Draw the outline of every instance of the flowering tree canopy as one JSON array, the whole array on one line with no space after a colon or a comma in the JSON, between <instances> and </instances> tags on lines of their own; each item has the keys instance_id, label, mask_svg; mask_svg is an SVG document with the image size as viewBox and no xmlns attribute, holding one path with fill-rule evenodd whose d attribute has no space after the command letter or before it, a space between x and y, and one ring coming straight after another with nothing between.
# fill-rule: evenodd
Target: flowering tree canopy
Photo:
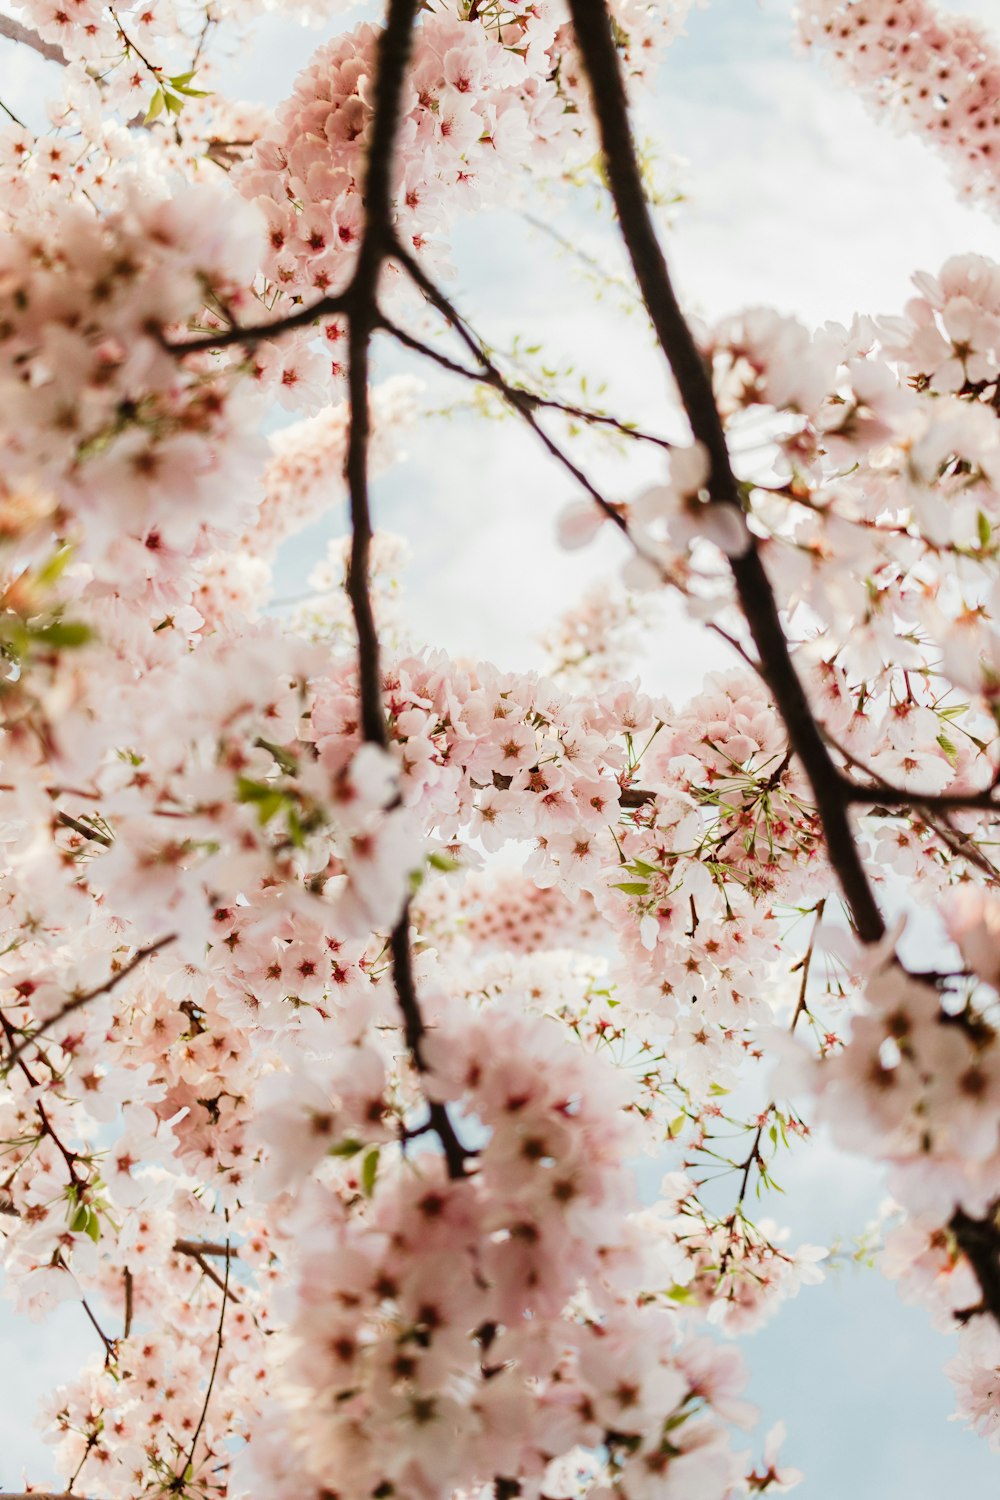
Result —
<instances>
[{"instance_id":1,"label":"flowering tree canopy","mask_svg":"<svg viewBox=\"0 0 1000 1500\"><path fill-rule=\"evenodd\" d=\"M288 0L281 12L332 29L275 111L223 97L219 62L253 24L252 0L22 0L0 36L47 59L50 126L37 135L12 113L0 136L1 903L0 1216L7 1296L28 1320L70 1300L93 1327L94 1358L52 1392L43 1415L63 1493L95 1500L159 1496L239 1500L720 1500L792 1487L775 1412L758 1437L736 1338L821 1274L822 1249L794 1247L758 1212L778 1153L822 1127L842 1149L883 1164L893 1201L882 1227L881 1268L960 1342L949 1368L963 1419L1000 1446L1000 360L1000 264L970 254L918 275L905 308L815 330L764 307L697 324L676 299L630 111L683 22L686 0L390 0L362 23ZM374 529L368 482L421 411L410 381L374 379L373 357L388 347L527 427L566 481L559 538L571 550L614 527L628 554L620 581L588 594L548 634L548 675L455 659L408 635L396 602L394 539ZM648 336L670 376L679 441L652 433L490 345L447 289L456 222L509 199L523 182L582 182L609 198ZM963 193L1000 212L1000 56L982 31L919 0L801 0L800 38L899 125L931 136ZM670 590L732 660L681 707L645 692L633 666L653 598ZM345 501L351 524L297 605L275 608L272 565L287 540ZM659 483L613 499L587 473L590 442L655 454ZM935 969L916 966L906 921L939 924ZM640 1163L651 1154L670 1169L655 1193Z\"/></svg>"}]
</instances>

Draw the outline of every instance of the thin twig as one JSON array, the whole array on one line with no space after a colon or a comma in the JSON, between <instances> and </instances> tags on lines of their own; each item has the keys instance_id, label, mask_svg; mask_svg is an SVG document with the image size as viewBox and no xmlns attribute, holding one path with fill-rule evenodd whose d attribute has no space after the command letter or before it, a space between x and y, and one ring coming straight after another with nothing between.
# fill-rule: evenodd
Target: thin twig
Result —
<instances>
[{"instance_id":1,"label":"thin twig","mask_svg":"<svg viewBox=\"0 0 1000 1500\"><path fill-rule=\"evenodd\" d=\"M315 302L269 323L247 326L235 326L193 339L173 341L164 340L164 346L169 352L182 356L217 350L239 345L251 348L260 343L314 322L321 317L345 312L352 303L348 293L321 297Z\"/></svg>"},{"instance_id":2,"label":"thin twig","mask_svg":"<svg viewBox=\"0 0 1000 1500\"><path fill-rule=\"evenodd\" d=\"M229 1241L222 1242L205 1241L180 1238L175 1240L172 1248L175 1253L191 1256L206 1256L239 1258L239 1252L237 1248L231 1246Z\"/></svg>"},{"instance_id":3,"label":"thin twig","mask_svg":"<svg viewBox=\"0 0 1000 1500\"><path fill-rule=\"evenodd\" d=\"M52 1015L40 1021L30 1035L24 1038L11 1050L3 1061L3 1068L8 1069L21 1058L22 1054L49 1030L96 999L110 992L125 978L149 958L176 940L177 935L171 933L137 950L132 958L100 985L75 996Z\"/></svg>"},{"instance_id":4,"label":"thin twig","mask_svg":"<svg viewBox=\"0 0 1000 1500\"><path fill-rule=\"evenodd\" d=\"M480 365L483 382L494 387L529 426L549 453L573 478L617 529L630 536L627 522L619 507L607 500L575 462L566 455L538 422L534 412L535 402L531 395L507 384L489 355L469 329L460 314L444 293L431 279L416 260L404 249L397 247L394 253L427 299L450 323ZM447 359L392 324L390 330L399 341L443 364ZM659 564L650 556L650 561L659 569Z\"/></svg>"},{"instance_id":5,"label":"thin twig","mask_svg":"<svg viewBox=\"0 0 1000 1500\"><path fill-rule=\"evenodd\" d=\"M8 117L11 121L22 129L28 128L23 120L0 98L0 108Z\"/></svg>"},{"instance_id":6,"label":"thin twig","mask_svg":"<svg viewBox=\"0 0 1000 1500\"><path fill-rule=\"evenodd\" d=\"M63 811L58 811L55 816L56 822L79 833L85 840L97 842L106 847L111 847L113 843L113 838L104 832L89 825Z\"/></svg>"},{"instance_id":7,"label":"thin twig","mask_svg":"<svg viewBox=\"0 0 1000 1500\"><path fill-rule=\"evenodd\" d=\"M440 367L468 382L496 390L510 406L535 410L550 410L588 425L608 428L623 437L671 451L676 445L668 440L626 423L613 416L540 394L508 381L495 365L490 368L470 369L408 332L385 315L380 314L380 327L406 347L437 363Z\"/></svg>"},{"instance_id":8,"label":"thin twig","mask_svg":"<svg viewBox=\"0 0 1000 1500\"><path fill-rule=\"evenodd\" d=\"M794 1033L801 1015L806 1011L808 986L816 939L827 901L823 898L814 906L815 918L806 953L801 961L802 974L796 1007L789 1025L789 1034ZM737 1207L742 1204L746 1194L751 1166L760 1156L760 1144L766 1119L775 1107L775 1101L771 1100L764 1111L761 1122L758 1126L749 1154L741 1165L742 1175L737 1201Z\"/></svg>"},{"instance_id":9,"label":"thin twig","mask_svg":"<svg viewBox=\"0 0 1000 1500\"><path fill-rule=\"evenodd\" d=\"M186 1253L199 1267L205 1276L216 1286L223 1291L224 1297L227 1297L236 1304L240 1304L240 1297L228 1287L229 1256L226 1257L226 1272L224 1277L220 1277L218 1273L202 1253L195 1250L191 1250Z\"/></svg>"},{"instance_id":10,"label":"thin twig","mask_svg":"<svg viewBox=\"0 0 1000 1500\"><path fill-rule=\"evenodd\" d=\"M105 1333L86 1299L81 1298L82 1306L89 1320L103 1343L105 1350L105 1364L109 1365L114 1362L116 1355L116 1343Z\"/></svg>"},{"instance_id":11,"label":"thin twig","mask_svg":"<svg viewBox=\"0 0 1000 1500\"><path fill-rule=\"evenodd\" d=\"M221 1301L220 1314L213 1362L202 1408L185 1465L181 1472L182 1479L193 1466L194 1457L198 1441L206 1419L222 1348L224 1324L228 1300L228 1285L230 1260L227 1255L225 1262L225 1274L222 1286L223 1294Z\"/></svg>"}]
</instances>

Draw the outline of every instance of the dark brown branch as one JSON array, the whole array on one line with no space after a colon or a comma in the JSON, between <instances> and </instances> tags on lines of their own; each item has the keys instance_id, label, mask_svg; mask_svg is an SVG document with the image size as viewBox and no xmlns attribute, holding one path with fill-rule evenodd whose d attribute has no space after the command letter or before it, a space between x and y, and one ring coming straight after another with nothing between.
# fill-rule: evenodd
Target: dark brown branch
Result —
<instances>
[{"instance_id":1,"label":"dark brown branch","mask_svg":"<svg viewBox=\"0 0 1000 1500\"><path fill-rule=\"evenodd\" d=\"M229 1258L226 1258L226 1277L221 1277L204 1255L196 1250L185 1252L197 1264L204 1275L217 1287L223 1292L223 1296L237 1304L241 1303L239 1296L228 1287L228 1280Z\"/></svg>"},{"instance_id":2,"label":"dark brown branch","mask_svg":"<svg viewBox=\"0 0 1000 1500\"><path fill-rule=\"evenodd\" d=\"M28 128L25 122L0 98L0 110L16 125L25 130Z\"/></svg>"},{"instance_id":3,"label":"dark brown branch","mask_svg":"<svg viewBox=\"0 0 1000 1500\"><path fill-rule=\"evenodd\" d=\"M650 215L629 125L626 97L607 9L602 0L568 0L576 37L591 88L600 133L605 171L634 273L663 352L669 363L695 439L706 448L710 465L708 488L712 501L742 509L737 481L732 471L724 430L715 402L710 374L678 303ZM730 560L736 591L760 658L760 669L786 725L791 743L808 777L825 834L829 858L839 880L858 934L866 942L879 941L886 928L855 842L846 800L840 790L838 769L830 757L791 658L774 596L754 539L749 537L746 552Z\"/></svg>"},{"instance_id":4,"label":"dark brown branch","mask_svg":"<svg viewBox=\"0 0 1000 1500\"><path fill-rule=\"evenodd\" d=\"M921 809L922 819L952 853L977 867L992 882L996 883L1000 877L1000 870L980 847L971 836L955 828L947 814L937 814L928 809Z\"/></svg>"},{"instance_id":5,"label":"dark brown branch","mask_svg":"<svg viewBox=\"0 0 1000 1500\"><path fill-rule=\"evenodd\" d=\"M115 1361L117 1351L115 1342L105 1333L86 1299L81 1298L81 1304L86 1315L103 1343L105 1350L105 1366L109 1365Z\"/></svg>"},{"instance_id":6,"label":"dark brown branch","mask_svg":"<svg viewBox=\"0 0 1000 1500\"><path fill-rule=\"evenodd\" d=\"M806 1011L809 980L816 940L825 909L826 901L823 897L814 908L815 917L806 952L799 964L794 967L801 967L801 978L796 1007L789 1026L789 1032L794 1033L801 1015ZM745 1160L738 1165L742 1175L737 1200L737 1209L743 1203L747 1190L750 1171L754 1163L761 1161L760 1146L766 1121L775 1107L775 1101L771 1100L765 1110L758 1126L749 1152Z\"/></svg>"},{"instance_id":7,"label":"dark brown branch","mask_svg":"<svg viewBox=\"0 0 1000 1500\"><path fill-rule=\"evenodd\" d=\"M625 788L620 793L620 804L623 809L637 809L646 805L655 799L656 792L642 788Z\"/></svg>"},{"instance_id":8,"label":"dark brown branch","mask_svg":"<svg viewBox=\"0 0 1000 1500\"><path fill-rule=\"evenodd\" d=\"M404 1032L409 1050L419 1071L427 1071L422 1047L426 1031L420 1009L413 976L408 914L408 909L392 932L390 941L394 980L404 1021ZM439 1137L451 1177L460 1178L465 1174L465 1163L474 1154L462 1146L444 1104L428 1100L429 1120L431 1127Z\"/></svg>"},{"instance_id":9,"label":"dark brown branch","mask_svg":"<svg viewBox=\"0 0 1000 1500\"><path fill-rule=\"evenodd\" d=\"M376 74L374 113L365 182L365 226L355 272L345 297L349 318L348 362L349 422L345 475L349 493L352 535L347 587L358 639L359 683L363 739L387 749L388 737L382 697L379 642L370 593L369 555L372 532L368 482L370 415L368 391L369 349L371 337L379 322L377 295L381 272L394 247L391 196L391 170L404 81L419 0L390 0L386 25L379 42ZM419 1072L427 1070L422 1051L424 1028L412 970L408 903L390 935L393 976L409 1051ZM469 1153L460 1143L445 1105L428 1101L431 1121L439 1137L451 1177L463 1177Z\"/></svg>"},{"instance_id":10,"label":"dark brown branch","mask_svg":"<svg viewBox=\"0 0 1000 1500\"><path fill-rule=\"evenodd\" d=\"M350 318L348 350L348 378L350 415L345 474L349 497L351 524L351 542L346 584L358 641L359 685L363 737L368 741L387 747L387 736L381 690L379 643L369 584L372 531L368 487L368 448L371 430L368 385L370 323L363 321L360 312Z\"/></svg>"},{"instance_id":11,"label":"dark brown branch","mask_svg":"<svg viewBox=\"0 0 1000 1500\"><path fill-rule=\"evenodd\" d=\"M591 86L601 138L605 170L634 272L660 343L669 362L694 435L706 448L710 462L709 493L717 503L740 506L740 498L711 384L710 371L704 363L677 302L647 206L629 126L626 100L606 6L599 0L568 0L576 35ZM852 802L873 800L871 792L856 788L833 762L793 665L772 590L753 538L743 556L730 559L734 582L760 658L760 669L782 716L793 747L811 783L830 858L860 938L875 943L885 935L885 926L854 839L848 810ZM989 1312L1000 1323L1000 1237L994 1213L978 1221L959 1209L950 1222L958 1245L969 1261L982 1291L982 1306L969 1312ZM987 793L920 798L892 789L875 792L875 802L940 809L995 805Z\"/></svg>"},{"instance_id":12,"label":"dark brown branch","mask_svg":"<svg viewBox=\"0 0 1000 1500\"><path fill-rule=\"evenodd\" d=\"M223 1257L228 1261L239 1256L238 1250L226 1243L183 1239L176 1239L172 1247L173 1251L192 1259L199 1267L205 1276L224 1292L229 1299L238 1304L241 1299L228 1285L228 1264L226 1278L221 1278L207 1257Z\"/></svg>"},{"instance_id":13,"label":"dark brown branch","mask_svg":"<svg viewBox=\"0 0 1000 1500\"><path fill-rule=\"evenodd\" d=\"M326 296L281 318L268 323L249 326L233 326L215 333L187 340L165 341L165 347L172 353L183 356L211 351L239 345L251 348L262 342L310 324L322 317L345 312L349 305L348 293Z\"/></svg>"},{"instance_id":14,"label":"dark brown branch","mask_svg":"<svg viewBox=\"0 0 1000 1500\"><path fill-rule=\"evenodd\" d=\"M874 808L912 808L942 811L978 810L995 812L1000 816L1000 805L993 787L981 791L925 794L878 782L873 785L860 785L841 775L841 794L845 800L853 803L870 805Z\"/></svg>"},{"instance_id":15,"label":"dark brown branch","mask_svg":"<svg viewBox=\"0 0 1000 1500\"><path fill-rule=\"evenodd\" d=\"M47 1136L62 1156L67 1167L71 1187L79 1191L87 1188L87 1180L81 1177L77 1171L76 1163L79 1158L77 1154L66 1146L51 1123L47 1112L39 1097L35 1099L35 1109L41 1128L41 1134ZM17 1054L14 1030L2 1009L0 1009L0 1026L7 1041L12 1063L15 1062L31 1088L36 1089L40 1087L39 1082L22 1057Z\"/></svg>"},{"instance_id":16,"label":"dark brown branch","mask_svg":"<svg viewBox=\"0 0 1000 1500\"><path fill-rule=\"evenodd\" d=\"M239 1251L227 1242L217 1242L185 1239L181 1237L174 1242L172 1249L176 1253L190 1256L239 1257Z\"/></svg>"},{"instance_id":17,"label":"dark brown branch","mask_svg":"<svg viewBox=\"0 0 1000 1500\"><path fill-rule=\"evenodd\" d=\"M55 816L57 823L78 833L86 840L97 842L106 847L111 847L113 840L108 834L87 824L63 811L58 811Z\"/></svg>"},{"instance_id":18,"label":"dark brown branch","mask_svg":"<svg viewBox=\"0 0 1000 1500\"><path fill-rule=\"evenodd\" d=\"M140 49L135 42L124 29L118 16L113 6L109 6L109 11L119 35L127 50L133 53L148 71L156 84L160 87L164 74L164 69L152 63Z\"/></svg>"},{"instance_id":19,"label":"dark brown branch","mask_svg":"<svg viewBox=\"0 0 1000 1500\"><path fill-rule=\"evenodd\" d=\"M963 1322L976 1315L989 1313L1000 1323L1000 1244L995 1209L981 1219L974 1218L961 1209L955 1210L949 1225L958 1246L971 1265L982 1294L982 1302L980 1306L955 1315Z\"/></svg>"}]
</instances>

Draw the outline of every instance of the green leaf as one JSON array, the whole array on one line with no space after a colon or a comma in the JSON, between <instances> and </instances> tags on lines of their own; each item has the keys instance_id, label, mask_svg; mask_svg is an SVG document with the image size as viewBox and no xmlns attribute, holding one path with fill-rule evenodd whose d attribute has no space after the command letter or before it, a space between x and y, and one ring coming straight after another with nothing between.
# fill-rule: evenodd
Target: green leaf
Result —
<instances>
[{"instance_id":1,"label":"green leaf","mask_svg":"<svg viewBox=\"0 0 1000 1500\"><path fill-rule=\"evenodd\" d=\"M57 549L53 555L40 569L37 575L37 583L43 587L51 587L59 580L72 558L74 549L71 545L67 544Z\"/></svg>"},{"instance_id":2,"label":"green leaf","mask_svg":"<svg viewBox=\"0 0 1000 1500\"><path fill-rule=\"evenodd\" d=\"M31 640L58 649L72 649L84 645L93 638L93 631L83 622L54 621L46 625L29 627L28 633Z\"/></svg>"},{"instance_id":3,"label":"green leaf","mask_svg":"<svg viewBox=\"0 0 1000 1500\"><path fill-rule=\"evenodd\" d=\"M143 123L148 125L162 113L165 105L165 98L162 88L157 88L153 95Z\"/></svg>"},{"instance_id":4,"label":"green leaf","mask_svg":"<svg viewBox=\"0 0 1000 1500\"><path fill-rule=\"evenodd\" d=\"M297 812L293 806L289 805L287 809L286 819L289 837L294 848L303 848L305 844L305 832Z\"/></svg>"},{"instance_id":5,"label":"green leaf","mask_svg":"<svg viewBox=\"0 0 1000 1500\"><path fill-rule=\"evenodd\" d=\"M254 742L255 746L268 752L282 771L289 775L296 775L299 769L298 761L296 756L283 747L258 736Z\"/></svg>"},{"instance_id":6,"label":"green leaf","mask_svg":"<svg viewBox=\"0 0 1000 1500\"><path fill-rule=\"evenodd\" d=\"M622 891L627 894L631 895L642 896L648 894L648 886L647 882L641 881L629 882L613 883L613 887Z\"/></svg>"},{"instance_id":7,"label":"green leaf","mask_svg":"<svg viewBox=\"0 0 1000 1500\"><path fill-rule=\"evenodd\" d=\"M379 1164L380 1150L379 1146L373 1146L366 1153L361 1164L361 1185L365 1196L370 1199L373 1195Z\"/></svg>"},{"instance_id":8,"label":"green leaf","mask_svg":"<svg viewBox=\"0 0 1000 1500\"><path fill-rule=\"evenodd\" d=\"M237 801L244 803L256 804L258 811L258 816L261 826L266 825L287 803L287 798L285 793L271 784L254 780L241 776L237 780Z\"/></svg>"},{"instance_id":9,"label":"green leaf","mask_svg":"<svg viewBox=\"0 0 1000 1500\"><path fill-rule=\"evenodd\" d=\"M240 776L237 779L237 785L238 801L243 802L257 802L265 800L272 796L275 789L271 784Z\"/></svg>"},{"instance_id":10,"label":"green leaf","mask_svg":"<svg viewBox=\"0 0 1000 1500\"><path fill-rule=\"evenodd\" d=\"M981 509L977 516L977 532L980 546L983 550L990 544L992 533L992 528L989 519Z\"/></svg>"},{"instance_id":11,"label":"green leaf","mask_svg":"<svg viewBox=\"0 0 1000 1500\"><path fill-rule=\"evenodd\" d=\"M164 100L167 111L175 115L179 115L183 109L183 99L172 93L164 93Z\"/></svg>"},{"instance_id":12,"label":"green leaf","mask_svg":"<svg viewBox=\"0 0 1000 1500\"><path fill-rule=\"evenodd\" d=\"M940 747L951 764L954 766L957 761L957 749L955 745L943 731L937 736L937 742Z\"/></svg>"},{"instance_id":13,"label":"green leaf","mask_svg":"<svg viewBox=\"0 0 1000 1500\"><path fill-rule=\"evenodd\" d=\"M697 1301L697 1296L687 1287L676 1284L667 1290L666 1294L669 1299L679 1304L694 1305Z\"/></svg>"},{"instance_id":14,"label":"green leaf","mask_svg":"<svg viewBox=\"0 0 1000 1500\"><path fill-rule=\"evenodd\" d=\"M327 1154L332 1157L350 1159L363 1149L362 1143L352 1138L347 1138L329 1148Z\"/></svg>"},{"instance_id":15,"label":"green leaf","mask_svg":"<svg viewBox=\"0 0 1000 1500\"><path fill-rule=\"evenodd\" d=\"M459 861L450 856L440 852L432 852L428 857L428 864L436 870L444 872L451 872L461 867Z\"/></svg>"}]
</instances>

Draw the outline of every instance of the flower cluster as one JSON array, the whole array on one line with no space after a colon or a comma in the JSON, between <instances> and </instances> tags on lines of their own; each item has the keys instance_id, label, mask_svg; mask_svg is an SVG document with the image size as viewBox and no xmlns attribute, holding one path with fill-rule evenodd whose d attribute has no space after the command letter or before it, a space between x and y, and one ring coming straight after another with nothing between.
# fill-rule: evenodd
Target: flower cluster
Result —
<instances>
[{"instance_id":1,"label":"flower cluster","mask_svg":"<svg viewBox=\"0 0 1000 1500\"><path fill-rule=\"evenodd\" d=\"M365 580L381 643L358 654L351 537L326 541L306 598L270 599L282 546L345 499L350 410L330 398L345 365L347 318L311 306L348 286L365 229L364 177L377 90L378 27L368 23L324 41L277 112L208 97L216 29L235 37L250 6L49 9L32 0L26 15L68 58L50 133L0 132L0 453L0 698L3 704L0 891L0 1212L6 1292L29 1317L77 1300L99 1336L96 1361L51 1397L44 1416L65 1489L107 1500L146 1494L369 1500L395 1495L717 1500L791 1486L772 1434L759 1469L733 1455L724 1426L749 1422L737 1354L709 1336L743 1334L817 1276L823 1253L748 1215L781 1149L807 1140L814 1114L842 1145L885 1164L900 1208L881 1257L885 1271L962 1338L952 1370L964 1418L997 1443L997 1339L983 1309L981 1237L995 1234L1000 1187L997 913L1000 759L1000 265L969 255L923 275L902 314L811 332L795 319L754 307L697 330L737 474L723 502L700 441L670 447L662 479L614 511L635 547L625 582L649 590L671 583L745 658L680 707L644 691L631 653L660 627L645 594L592 590L548 635L549 675L460 660L409 641L399 593L400 546L376 532ZM389 184L397 245L433 273L461 211L508 201L519 181L584 172L597 147L586 80L562 0L452 0L420 8ZM992 198L995 65L979 34L910 3L816 3L802 24L832 42L865 88L949 144L975 190ZM860 876L941 919L961 958L949 973L908 972L895 939L863 953L839 930L820 808L832 791L856 808ZM795 758L774 675L758 675L732 578L757 552L832 770L825 788ZM686 6L614 0L613 37L627 84L645 81ZM375 389L370 467L390 463L416 407L411 383ZM607 514L585 500L563 512L566 545L589 541ZM634 1162L666 1149L676 1169L644 1200ZM775 1087L799 1086L794 1106L764 1086L761 1063L791 1057ZM264 325L292 310L298 326L270 338ZM380 290L401 289L397 254ZM268 401L293 417L274 431Z\"/></svg>"},{"instance_id":2,"label":"flower cluster","mask_svg":"<svg viewBox=\"0 0 1000 1500\"><path fill-rule=\"evenodd\" d=\"M192 552L205 531L226 533L247 517L246 489L260 451L253 431L257 418L246 386L235 385L227 368L203 357L182 361L167 347L168 336L201 315L208 297L239 305L259 253L258 223L252 210L208 188L192 188L160 201L137 197L131 207L102 220L85 208L67 205L42 226L20 225L6 236L0 258L0 315L4 333L0 374L4 413L0 434L9 504L8 540L31 542L55 528L76 540L86 561L112 572L115 546L126 536L184 553ZM21 513L27 522L25 537L11 535L13 516Z\"/></svg>"},{"instance_id":3,"label":"flower cluster","mask_svg":"<svg viewBox=\"0 0 1000 1500\"><path fill-rule=\"evenodd\" d=\"M288 1431L318 1494L331 1471L344 1494L363 1496L387 1485L444 1497L491 1483L538 1487L580 1448L592 1452L590 1484L608 1479L625 1498L659 1492L722 1494L738 1472L719 1419L748 1414L733 1398L740 1378L736 1358L679 1339L677 1315L635 1298L645 1276L657 1271L628 1217L629 1187L620 1165L635 1139L621 1108L621 1087L610 1068L571 1045L552 1022L531 1021L506 1008L441 1016L428 1056L430 1097L460 1104L465 1129L485 1134L470 1176L449 1179L441 1157L423 1152L381 1161L362 1195L348 1195L332 1184L304 1201L297 1308L290 1327ZM259 1452L257 1485L278 1496L302 1492L300 1472L277 1464L266 1442ZM250 1469L240 1478L255 1493Z\"/></svg>"},{"instance_id":4,"label":"flower cluster","mask_svg":"<svg viewBox=\"0 0 1000 1500\"><path fill-rule=\"evenodd\" d=\"M1000 85L1000 58L987 32L966 18L941 14L928 0L802 0L798 11L801 34L805 43L828 49L835 64L845 78L904 127L923 134L948 156L962 193L996 209L1000 182L1000 116L996 107Z\"/></svg>"}]
</instances>

